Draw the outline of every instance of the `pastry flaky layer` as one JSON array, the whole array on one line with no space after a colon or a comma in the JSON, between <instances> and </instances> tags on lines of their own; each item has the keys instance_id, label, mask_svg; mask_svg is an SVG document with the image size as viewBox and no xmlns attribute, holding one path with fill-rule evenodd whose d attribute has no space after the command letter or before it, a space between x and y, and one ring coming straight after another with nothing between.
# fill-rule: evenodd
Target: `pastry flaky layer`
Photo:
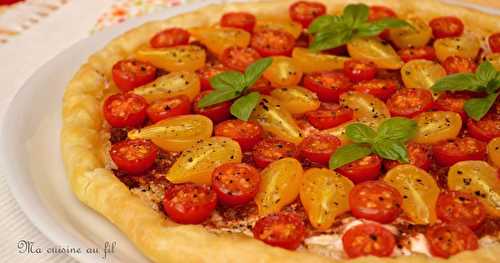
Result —
<instances>
[{"instance_id":1,"label":"pastry flaky layer","mask_svg":"<svg viewBox=\"0 0 500 263\"><path fill-rule=\"evenodd\" d=\"M148 258L155 262L331 262L335 260L304 252L295 252L269 246L257 240L238 234L217 234L209 232L199 225L180 225L173 223L136 196L107 168L104 154L109 135L104 123L101 108L104 97L111 92L106 84L110 79L111 69L115 62L128 57L155 34L165 28L174 26L186 28L217 23L222 14L229 11L247 11L259 16L282 14L288 16L288 6L296 0L276 0L274 1L226 4L207 6L196 11L160 21L150 22L129 31L113 40L105 47L91 56L75 75L67 87L63 99L63 127L61 137L62 153L66 171L72 190L79 200L104 216L123 232ZM330 0L321 2L327 5L330 12L340 12L346 3L359 2L389 6L401 14L413 13L426 19L442 15L454 15L460 17L468 27L486 34L500 30L500 18L464 8L449 5L433 0L405 1L398 0ZM358 258L350 262L479 262L483 263L500 261L500 243L489 247L461 253L448 259L432 258L422 255L416 255L393 258L382 258L370 257Z\"/></svg>"}]
</instances>

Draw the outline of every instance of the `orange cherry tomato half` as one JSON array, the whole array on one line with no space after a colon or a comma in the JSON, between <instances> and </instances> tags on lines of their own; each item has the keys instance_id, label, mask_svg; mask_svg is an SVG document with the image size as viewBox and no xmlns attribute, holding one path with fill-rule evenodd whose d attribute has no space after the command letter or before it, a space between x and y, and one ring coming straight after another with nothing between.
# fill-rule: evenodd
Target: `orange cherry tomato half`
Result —
<instances>
[{"instance_id":1,"label":"orange cherry tomato half","mask_svg":"<svg viewBox=\"0 0 500 263\"><path fill-rule=\"evenodd\" d=\"M419 89L405 88L396 91L387 101L387 105L392 116L413 117L423 112L430 110L433 106L433 99L432 94L429 90L425 89Z\"/></svg>"},{"instance_id":2,"label":"orange cherry tomato half","mask_svg":"<svg viewBox=\"0 0 500 263\"><path fill-rule=\"evenodd\" d=\"M256 22L256 17L253 15L249 13L245 12L228 12L230 13L225 13L222 17L220 21L220 25L223 27L229 27L242 29L248 32L252 32L255 26Z\"/></svg>"},{"instance_id":3,"label":"orange cherry tomato half","mask_svg":"<svg viewBox=\"0 0 500 263\"><path fill-rule=\"evenodd\" d=\"M199 108L198 104L201 99L212 91L204 91L199 94L194 100L193 105L193 110L195 113L203 115L211 119L214 123L218 123L223 121L229 119L231 115L230 112L230 108L232 104L230 101L227 101L203 108Z\"/></svg>"},{"instance_id":4,"label":"orange cherry tomato half","mask_svg":"<svg viewBox=\"0 0 500 263\"><path fill-rule=\"evenodd\" d=\"M478 248L478 240L476 235L466 226L462 224L452 223L451 224L446 223L442 224L439 224L429 227L426 233L426 236L429 243L431 252L434 256L446 258L465 250L474 250Z\"/></svg>"},{"instance_id":5,"label":"orange cherry tomato half","mask_svg":"<svg viewBox=\"0 0 500 263\"><path fill-rule=\"evenodd\" d=\"M455 92L453 93L449 92L445 92L441 94L436 100L434 104L434 109L441 111L450 111L458 113L463 118L461 119L465 121L468 117L464 109L464 103L473 96L469 93L465 92Z\"/></svg>"},{"instance_id":6,"label":"orange cherry tomato half","mask_svg":"<svg viewBox=\"0 0 500 263\"><path fill-rule=\"evenodd\" d=\"M349 179L355 184L370 180L374 180L377 179L381 172L381 166L382 162L381 158L377 155L370 155L340 167L335 170Z\"/></svg>"},{"instance_id":7,"label":"orange cherry tomato half","mask_svg":"<svg viewBox=\"0 0 500 263\"><path fill-rule=\"evenodd\" d=\"M339 102L339 96L343 93L349 91L353 84L345 75L340 72L316 72L305 75L303 82L305 87L316 93L321 101L330 102Z\"/></svg>"},{"instance_id":8,"label":"orange cherry tomato half","mask_svg":"<svg viewBox=\"0 0 500 263\"><path fill-rule=\"evenodd\" d=\"M296 146L292 143L285 141L277 139L266 139L261 141L256 145L253 150L253 158L257 167L262 168L266 167L272 162L283 158L290 157L294 158L298 156L298 151Z\"/></svg>"},{"instance_id":9,"label":"orange cherry tomato half","mask_svg":"<svg viewBox=\"0 0 500 263\"><path fill-rule=\"evenodd\" d=\"M218 200L223 204L230 206L242 205L251 201L256 195L259 189L260 179L260 174L254 167L244 163L227 163L218 167L213 171L212 180L212 186L217 194Z\"/></svg>"},{"instance_id":10,"label":"orange cherry tomato half","mask_svg":"<svg viewBox=\"0 0 500 263\"><path fill-rule=\"evenodd\" d=\"M492 52L496 53L500 52L500 32L496 33L495 33L489 36L488 41L490 48Z\"/></svg>"},{"instance_id":11,"label":"orange cherry tomato half","mask_svg":"<svg viewBox=\"0 0 500 263\"><path fill-rule=\"evenodd\" d=\"M211 78L221 73L229 70L227 67L220 63L215 63L217 64L208 64L204 67L198 70L197 73L200 79L201 90L203 91L208 90L212 90L213 88L210 83L210 78Z\"/></svg>"},{"instance_id":12,"label":"orange cherry tomato half","mask_svg":"<svg viewBox=\"0 0 500 263\"><path fill-rule=\"evenodd\" d=\"M259 52L261 56L265 57L270 56L290 56L295 45L295 38L289 33L285 31L279 30L268 29L264 29L258 31L254 33L251 39L250 45Z\"/></svg>"},{"instance_id":13,"label":"orange cherry tomato half","mask_svg":"<svg viewBox=\"0 0 500 263\"><path fill-rule=\"evenodd\" d=\"M317 2L299 1L292 4L289 8L289 14L291 19L296 22L301 23L304 28L308 28L311 22L316 18L325 14L326 12L326 7L324 4Z\"/></svg>"},{"instance_id":14,"label":"orange cherry tomato half","mask_svg":"<svg viewBox=\"0 0 500 263\"><path fill-rule=\"evenodd\" d=\"M146 62L142 62L137 60L122 60L113 65L112 71L112 76L113 80L119 89L124 92L127 92L133 89L151 82L156 79L157 68L151 64Z\"/></svg>"},{"instance_id":15,"label":"orange cherry tomato half","mask_svg":"<svg viewBox=\"0 0 500 263\"><path fill-rule=\"evenodd\" d=\"M345 62L343 70L344 73L351 81L356 82L372 80L376 75L377 71L377 67L374 62L367 61L363 61L351 59Z\"/></svg>"},{"instance_id":16,"label":"orange cherry tomato half","mask_svg":"<svg viewBox=\"0 0 500 263\"><path fill-rule=\"evenodd\" d=\"M215 128L215 135L230 138L236 141L240 144L242 151L252 150L255 145L262 139L263 135L263 129L258 123L250 121L246 122L241 120L228 120L218 124Z\"/></svg>"},{"instance_id":17,"label":"orange cherry tomato half","mask_svg":"<svg viewBox=\"0 0 500 263\"><path fill-rule=\"evenodd\" d=\"M155 102L148 107L146 111L149 118L153 123L155 123L164 119L180 115L189 114L191 106L190 98L185 95L181 95L181 96L170 98L163 99Z\"/></svg>"},{"instance_id":18,"label":"orange cherry tomato half","mask_svg":"<svg viewBox=\"0 0 500 263\"><path fill-rule=\"evenodd\" d=\"M468 193L456 191L448 191L440 193L436 205L436 212L438 217L443 221L447 223L461 223L472 229L479 227L486 218L486 210L483 204L474 196Z\"/></svg>"},{"instance_id":19,"label":"orange cherry tomato half","mask_svg":"<svg viewBox=\"0 0 500 263\"><path fill-rule=\"evenodd\" d=\"M366 223L355 226L350 229L343 235L342 240L343 246L346 253L350 258L353 258L370 255L381 257L386 257L391 255L396 244L396 240L393 234L388 230L378 224L370 223Z\"/></svg>"},{"instance_id":20,"label":"orange cherry tomato half","mask_svg":"<svg viewBox=\"0 0 500 263\"><path fill-rule=\"evenodd\" d=\"M126 140L115 144L111 146L110 152L111 158L118 168L120 170L129 174L138 174L146 171L153 166L157 156L158 152L158 147L150 141L146 140L139 139L137 140Z\"/></svg>"},{"instance_id":21,"label":"orange cherry tomato half","mask_svg":"<svg viewBox=\"0 0 500 263\"><path fill-rule=\"evenodd\" d=\"M423 59L432 61L437 59L436 54L434 48L427 46L423 46L425 47L411 48L404 48L398 51L398 54L405 63L406 63L412 60Z\"/></svg>"},{"instance_id":22,"label":"orange cherry tomato half","mask_svg":"<svg viewBox=\"0 0 500 263\"><path fill-rule=\"evenodd\" d=\"M148 104L146 100L141 96L130 93L126 93L122 94L116 94L109 97L105 100L103 107L103 114L108 123L113 127L117 128L132 127L136 127L144 123L146 116L146 111Z\"/></svg>"},{"instance_id":23,"label":"orange cherry tomato half","mask_svg":"<svg viewBox=\"0 0 500 263\"><path fill-rule=\"evenodd\" d=\"M448 74L467 73L474 73L476 70L477 66L475 62L471 59L458 56L450 56L443 61L443 66Z\"/></svg>"},{"instance_id":24,"label":"orange cherry tomato half","mask_svg":"<svg viewBox=\"0 0 500 263\"><path fill-rule=\"evenodd\" d=\"M158 33L150 39L150 43L151 47L156 48L164 48L177 46L182 45L187 45L189 42L190 35L188 31L180 28L169 28Z\"/></svg>"},{"instance_id":25,"label":"orange cherry tomato half","mask_svg":"<svg viewBox=\"0 0 500 263\"><path fill-rule=\"evenodd\" d=\"M316 128L321 130L326 129L332 128L348 121L352 120L354 116L353 110L347 107L336 104L332 104L322 103L319 109L315 111L307 112L305 115L309 123Z\"/></svg>"},{"instance_id":26,"label":"orange cherry tomato half","mask_svg":"<svg viewBox=\"0 0 500 263\"><path fill-rule=\"evenodd\" d=\"M307 137L301 142L300 147L300 154L305 158L312 162L318 163L324 165L328 164L330 157L336 150L341 144L341 141L336 137L332 135L324 134L314 134Z\"/></svg>"},{"instance_id":27,"label":"orange cherry tomato half","mask_svg":"<svg viewBox=\"0 0 500 263\"><path fill-rule=\"evenodd\" d=\"M486 155L486 143L471 137L464 137L462 138L458 138L451 140L443 141L434 145L433 145L432 149L436 163L442 166L450 166L456 163L461 161L474 160L483 160Z\"/></svg>"},{"instance_id":28,"label":"orange cherry tomato half","mask_svg":"<svg viewBox=\"0 0 500 263\"><path fill-rule=\"evenodd\" d=\"M438 17L433 19L429 22L429 25L432 29L433 34L435 38L440 38L457 37L463 34L464 29L464 25L462 21L458 18L453 16L446 16L442 17Z\"/></svg>"},{"instance_id":29,"label":"orange cherry tomato half","mask_svg":"<svg viewBox=\"0 0 500 263\"><path fill-rule=\"evenodd\" d=\"M253 48L249 47L238 47L230 47L225 49L221 57L221 60L224 65L229 68L243 72L244 72L246 68L257 60L261 58L260 54Z\"/></svg>"},{"instance_id":30,"label":"orange cherry tomato half","mask_svg":"<svg viewBox=\"0 0 500 263\"><path fill-rule=\"evenodd\" d=\"M432 155L431 146L426 144L410 143L407 146L408 156L410 164L425 170L430 170L432 163ZM383 160L384 169L389 170L402 163L395 160Z\"/></svg>"},{"instance_id":31,"label":"orange cherry tomato half","mask_svg":"<svg viewBox=\"0 0 500 263\"><path fill-rule=\"evenodd\" d=\"M374 80L363 81L353 86L354 90L359 92L369 94L374 96L382 100L386 100L393 94L397 91L398 85L397 81L389 79L372 79Z\"/></svg>"},{"instance_id":32,"label":"orange cherry tomato half","mask_svg":"<svg viewBox=\"0 0 500 263\"><path fill-rule=\"evenodd\" d=\"M303 220L298 215L290 213L278 213L276 214L272 214L262 218L257 221L253 229L254 238L258 239L272 246L280 247L291 250L297 249L305 237L305 228Z\"/></svg>"},{"instance_id":33,"label":"orange cherry tomato half","mask_svg":"<svg viewBox=\"0 0 500 263\"><path fill-rule=\"evenodd\" d=\"M184 184L176 184L167 189L162 203L164 212L173 220L178 223L185 224L199 224L207 219L215 208L217 203L217 195L210 186L188 183Z\"/></svg>"},{"instance_id":34,"label":"orange cherry tomato half","mask_svg":"<svg viewBox=\"0 0 500 263\"><path fill-rule=\"evenodd\" d=\"M349 195L349 201L351 212L355 217L376 221L380 223L389 223L398 217L402 210L401 208L403 199L401 195L397 189L382 181L365 181L365 182L355 185Z\"/></svg>"}]
</instances>

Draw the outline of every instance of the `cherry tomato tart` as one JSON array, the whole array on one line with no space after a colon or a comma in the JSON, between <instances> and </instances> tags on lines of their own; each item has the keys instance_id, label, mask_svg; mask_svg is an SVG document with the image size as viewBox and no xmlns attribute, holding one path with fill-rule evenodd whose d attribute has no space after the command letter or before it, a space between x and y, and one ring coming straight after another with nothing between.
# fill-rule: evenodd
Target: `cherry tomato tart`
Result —
<instances>
[{"instance_id":1,"label":"cherry tomato tart","mask_svg":"<svg viewBox=\"0 0 500 263\"><path fill-rule=\"evenodd\" d=\"M285 141L277 139L266 139L261 141L254 147L253 152L253 158L256 166L260 168L264 168L272 162L286 157L298 157L298 150L295 144Z\"/></svg>"},{"instance_id":2,"label":"cherry tomato tart","mask_svg":"<svg viewBox=\"0 0 500 263\"><path fill-rule=\"evenodd\" d=\"M217 203L217 196L214 190L210 186L189 183L185 184L178 184L172 186L166 190L162 204L164 212L173 220L178 223L185 224L199 224L207 219L215 208Z\"/></svg>"},{"instance_id":3,"label":"cherry tomato tart","mask_svg":"<svg viewBox=\"0 0 500 263\"><path fill-rule=\"evenodd\" d=\"M147 114L146 112L148 105L147 101L141 96L130 93L123 94L116 94L109 97L105 101L103 107L103 114L108 123L113 127L119 128L128 127L136 127L144 123Z\"/></svg>"},{"instance_id":4,"label":"cherry tomato tart","mask_svg":"<svg viewBox=\"0 0 500 263\"><path fill-rule=\"evenodd\" d=\"M269 215L258 220L253 229L254 238L258 239L270 245L292 250L297 248L305 238L305 228L303 220L297 215L290 213L280 213Z\"/></svg>"},{"instance_id":5,"label":"cherry tomato tart","mask_svg":"<svg viewBox=\"0 0 500 263\"><path fill-rule=\"evenodd\" d=\"M252 150L257 143L262 140L263 134L263 130L261 126L255 122L250 122L239 120L228 120L218 124L215 128L215 136L221 136L230 138L238 142L242 150L245 151Z\"/></svg>"},{"instance_id":6,"label":"cherry tomato tart","mask_svg":"<svg viewBox=\"0 0 500 263\"><path fill-rule=\"evenodd\" d=\"M115 144L111 147L110 151L110 155L113 161L120 170L130 174L138 174L146 171L152 167L154 163L158 153L158 147L154 144L147 140L126 140Z\"/></svg>"},{"instance_id":7,"label":"cherry tomato tart","mask_svg":"<svg viewBox=\"0 0 500 263\"><path fill-rule=\"evenodd\" d=\"M151 82L156 78L157 70L154 66L149 63L136 60L123 60L118 62L113 66L112 71L112 77L114 82L121 91L127 92L133 89Z\"/></svg>"}]
</instances>

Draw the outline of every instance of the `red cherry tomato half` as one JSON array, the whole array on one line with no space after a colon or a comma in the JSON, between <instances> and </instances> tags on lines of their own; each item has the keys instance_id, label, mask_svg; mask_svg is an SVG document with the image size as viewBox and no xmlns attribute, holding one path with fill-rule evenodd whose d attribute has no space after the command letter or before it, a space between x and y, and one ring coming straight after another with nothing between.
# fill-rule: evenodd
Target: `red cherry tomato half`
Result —
<instances>
[{"instance_id":1,"label":"red cherry tomato half","mask_svg":"<svg viewBox=\"0 0 500 263\"><path fill-rule=\"evenodd\" d=\"M311 22L316 18L325 14L326 12L326 6L323 4L318 2L298 1L291 5L289 9L289 14L291 19L296 22L301 23L304 28L308 28Z\"/></svg>"},{"instance_id":2,"label":"red cherry tomato half","mask_svg":"<svg viewBox=\"0 0 500 263\"><path fill-rule=\"evenodd\" d=\"M127 92L133 89L146 84L152 81L156 78L157 69L152 65L148 63L135 60L121 60L114 65L112 69L112 76L113 80L119 89L124 92Z\"/></svg>"},{"instance_id":3,"label":"red cherry tomato half","mask_svg":"<svg viewBox=\"0 0 500 263\"><path fill-rule=\"evenodd\" d=\"M433 99L432 94L429 90L423 89L417 89L405 88L396 91L387 101L387 105L392 116L413 117L420 113L430 110L433 106Z\"/></svg>"},{"instance_id":4,"label":"red cherry tomato half","mask_svg":"<svg viewBox=\"0 0 500 263\"><path fill-rule=\"evenodd\" d=\"M270 95L270 93L275 89L272 86L270 81L262 77L251 87L250 86L250 91L256 91L262 94L266 95Z\"/></svg>"},{"instance_id":5,"label":"red cherry tomato half","mask_svg":"<svg viewBox=\"0 0 500 263\"><path fill-rule=\"evenodd\" d=\"M258 239L272 246L275 246L291 250L297 249L305 237L305 228L303 220L298 215L290 213L279 213L275 214L269 215L258 220L253 229L254 238Z\"/></svg>"},{"instance_id":6,"label":"red cherry tomato half","mask_svg":"<svg viewBox=\"0 0 500 263\"><path fill-rule=\"evenodd\" d=\"M456 93L445 92L440 95L437 99L434 104L434 109L442 111L452 111L460 114L464 122L467 118L467 115L464 109L464 105L466 101L472 97L471 94L463 92L454 92Z\"/></svg>"},{"instance_id":7,"label":"red cherry tomato half","mask_svg":"<svg viewBox=\"0 0 500 263\"><path fill-rule=\"evenodd\" d=\"M253 200L259 189L260 175L258 171L252 166L242 163L228 163L220 166L215 169L212 175L212 186L217 194L218 200L222 203L229 206L243 205Z\"/></svg>"},{"instance_id":8,"label":"red cherry tomato half","mask_svg":"<svg viewBox=\"0 0 500 263\"><path fill-rule=\"evenodd\" d=\"M220 25L223 27L229 27L242 29L249 32L252 32L256 23L256 17L253 15L249 13L245 12L228 12L230 13L225 13L222 17L220 21Z\"/></svg>"},{"instance_id":9,"label":"red cherry tomato half","mask_svg":"<svg viewBox=\"0 0 500 263\"><path fill-rule=\"evenodd\" d=\"M467 123L467 128L469 135L479 140L487 142L497 137L500 137L500 114L488 114L479 121L475 121L470 118Z\"/></svg>"},{"instance_id":10,"label":"red cherry tomato half","mask_svg":"<svg viewBox=\"0 0 500 263\"><path fill-rule=\"evenodd\" d=\"M489 36L488 41L490 48L492 52L496 53L500 52L500 32L496 33L495 33Z\"/></svg>"},{"instance_id":11,"label":"red cherry tomato half","mask_svg":"<svg viewBox=\"0 0 500 263\"><path fill-rule=\"evenodd\" d=\"M375 6L370 6L369 11L369 15L368 20L373 22L374 21L379 20L385 18L393 18L397 17L397 15L393 9L384 6L380 6L374 5ZM386 29L379 35L382 39L387 40L389 40L389 31L390 30Z\"/></svg>"},{"instance_id":12,"label":"red cherry tomato half","mask_svg":"<svg viewBox=\"0 0 500 263\"><path fill-rule=\"evenodd\" d=\"M215 208L217 203L217 196L210 186L204 185L200 185L188 183L189 184L180 184L174 185L167 189L163 201L163 210L171 219L178 223L185 224L199 224L207 219Z\"/></svg>"},{"instance_id":13,"label":"red cherry tomato half","mask_svg":"<svg viewBox=\"0 0 500 263\"><path fill-rule=\"evenodd\" d=\"M370 180L374 180L377 179L381 172L381 166L382 162L381 158L377 155L370 155L340 167L336 169L336 171L348 178L356 184L359 183Z\"/></svg>"},{"instance_id":14,"label":"red cherry tomato half","mask_svg":"<svg viewBox=\"0 0 500 263\"><path fill-rule=\"evenodd\" d=\"M339 102L339 96L343 93L349 91L353 84L345 75L339 72L316 72L305 75L303 82L305 87L316 93L321 101L330 102Z\"/></svg>"},{"instance_id":15,"label":"red cherry tomato half","mask_svg":"<svg viewBox=\"0 0 500 263\"><path fill-rule=\"evenodd\" d=\"M461 223L472 229L475 229L480 226L482 222L486 219L486 210L482 203L474 196L468 193L453 191L446 191L448 192L443 192L439 195L436 206L436 211L438 218L447 223Z\"/></svg>"},{"instance_id":16,"label":"red cherry tomato half","mask_svg":"<svg viewBox=\"0 0 500 263\"><path fill-rule=\"evenodd\" d=\"M253 158L257 167L264 168L272 162L283 158L290 157L294 158L298 156L298 151L296 146L292 143L285 141L277 139L266 139L261 141L256 145L253 150Z\"/></svg>"},{"instance_id":17,"label":"red cherry tomato half","mask_svg":"<svg viewBox=\"0 0 500 263\"><path fill-rule=\"evenodd\" d=\"M462 21L458 18L453 16L443 16L445 17L440 17L432 19L429 23L429 25L432 29L433 34L435 38L457 37L463 34L464 29L464 25Z\"/></svg>"},{"instance_id":18,"label":"red cherry tomato half","mask_svg":"<svg viewBox=\"0 0 500 263\"><path fill-rule=\"evenodd\" d=\"M169 98L157 101L150 105L147 109L147 114L150 120L155 123L160 121L164 119L180 115L188 114L190 112L191 104L188 96L182 95L177 97Z\"/></svg>"},{"instance_id":19,"label":"red cherry tomato half","mask_svg":"<svg viewBox=\"0 0 500 263\"><path fill-rule=\"evenodd\" d=\"M325 134L314 134L307 137L301 142L300 147L300 152L302 156L312 162L318 163L324 165L328 163L331 156L341 144L341 141L336 137L331 135Z\"/></svg>"},{"instance_id":20,"label":"red cherry tomato half","mask_svg":"<svg viewBox=\"0 0 500 263\"><path fill-rule=\"evenodd\" d=\"M201 89L203 91L208 90L212 90L213 88L210 83L210 78L214 77L214 76L226 71L230 70L223 65L224 64L217 63L212 65L207 64L204 68L198 70L197 73L200 79Z\"/></svg>"},{"instance_id":21,"label":"red cherry tomato half","mask_svg":"<svg viewBox=\"0 0 500 263\"><path fill-rule=\"evenodd\" d=\"M402 201L403 201L402 197L398 190L382 181L368 181L355 185L349 194L349 201L351 212L355 217L376 221L380 223L389 223L398 217L401 212Z\"/></svg>"},{"instance_id":22,"label":"red cherry tomato half","mask_svg":"<svg viewBox=\"0 0 500 263\"><path fill-rule=\"evenodd\" d=\"M189 44L190 33L184 29L178 28L170 28L157 33L150 41L150 45L154 48L163 48Z\"/></svg>"},{"instance_id":23,"label":"red cherry tomato half","mask_svg":"<svg viewBox=\"0 0 500 263\"><path fill-rule=\"evenodd\" d=\"M144 172L151 168L155 161L158 153L158 147L150 141L146 140L127 140L120 142L113 145L110 150L110 154L113 161L116 165L118 169L129 174L136 174Z\"/></svg>"},{"instance_id":24,"label":"red cherry tomato half","mask_svg":"<svg viewBox=\"0 0 500 263\"><path fill-rule=\"evenodd\" d=\"M328 104L322 103L320 108L315 111L307 112L305 115L309 123L316 128L321 130L326 129L332 128L353 119L353 110L347 107L340 106L339 104Z\"/></svg>"},{"instance_id":25,"label":"red cherry tomato half","mask_svg":"<svg viewBox=\"0 0 500 263\"><path fill-rule=\"evenodd\" d=\"M244 72L246 68L257 60L261 58L260 54L254 49L250 47L230 47L225 49L221 57L221 60L224 65L232 69Z\"/></svg>"},{"instance_id":26,"label":"red cherry tomato half","mask_svg":"<svg viewBox=\"0 0 500 263\"><path fill-rule=\"evenodd\" d=\"M263 131L262 127L258 124L254 122L248 122L240 120L228 120L218 124L215 128L215 136L221 136L231 138L239 143L242 151L246 151L251 150L261 139L262 141Z\"/></svg>"},{"instance_id":27,"label":"red cherry tomato half","mask_svg":"<svg viewBox=\"0 0 500 263\"><path fill-rule=\"evenodd\" d=\"M393 94L397 91L398 87L398 82L394 80L388 79L372 79L374 80L363 81L353 86L353 89L359 92L363 93L370 94L382 100L386 100Z\"/></svg>"},{"instance_id":28,"label":"red cherry tomato half","mask_svg":"<svg viewBox=\"0 0 500 263\"><path fill-rule=\"evenodd\" d=\"M410 143L407 145L408 157L411 165L413 165L425 170L430 170L432 163L432 153L430 145L413 143ZM383 160L384 169L389 170L402 163L398 161L392 160Z\"/></svg>"},{"instance_id":29,"label":"red cherry tomato half","mask_svg":"<svg viewBox=\"0 0 500 263\"><path fill-rule=\"evenodd\" d=\"M434 256L446 258L465 250L474 250L478 248L478 240L476 235L466 226L462 224L453 223L451 224L446 223L434 225L428 228L426 236L429 243L431 252Z\"/></svg>"},{"instance_id":30,"label":"red cherry tomato half","mask_svg":"<svg viewBox=\"0 0 500 263\"><path fill-rule=\"evenodd\" d=\"M146 111L148 104L146 100L141 96L130 93L125 93L123 94L116 94L109 97L105 100L103 107L103 114L108 123L113 127L118 128L131 127L135 127L139 126L145 122L146 116Z\"/></svg>"},{"instance_id":31,"label":"red cherry tomato half","mask_svg":"<svg viewBox=\"0 0 500 263\"><path fill-rule=\"evenodd\" d=\"M205 96L212 91L204 91L199 94L194 100L193 105L193 110L195 113L203 115L211 119L214 123L218 123L228 119L231 117L230 110L232 103L228 101L223 102L210 106L201 109L198 105L199 101Z\"/></svg>"},{"instance_id":32,"label":"red cherry tomato half","mask_svg":"<svg viewBox=\"0 0 500 263\"><path fill-rule=\"evenodd\" d=\"M461 138L457 138L453 140L444 141L437 144L433 145L432 151L433 151L436 163L442 166L450 166L456 163L461 161L472 160L480 160L484 159L486 152L486 143L478 140L471 137L465 137Z\"/></svg>"},{"instance_id":33,"label":"red cherry tomato half","mask_svg":"<svg viewBox=\"0 0 500 263\"><path fill-rule=\"evenodd\" d=\"M451 56L447 58L446 58L444 62L443 61L443 66L448 74L467 73L474 73L476 70L477 66L475 62L471 59L458 56Z\"/></svg>"},{"instance_id":34,"label":"red cherry tomato half","mask_svg":"<svg viewBox=\"0 0 500 263\"><path fill-rule=\"evenodd\" d=\"M352 59L345 62L344 65L343 72L351 81L355 82L366 81L374 79L376 75L377 71L377 67L373 62L369 61L361 61Z\"/></svg>"},{"instance_id":35,"label":"red cherry tomato half","mask_svg":"<svg viewBox=\"0 0 500 263\"><path fill-rule=\"evenodd\" d=\"M434 48L427 46L423 47L415 48L405 48L398 51L398 54L405 63L406 63L412 60L422 59L429 60L431 61L436 60L436 56Z\"/></svg>"},{"instance_id":36,"label":"red cherry tomato half","mask_svg":"<svg viewBox=\"0 0 500 263\"><path fill-rule=\"evenodd\" d=\"M289 33L284 31L278 30L267 29L263 30L260 30L254 33L251 39L250 45L259 52L261 56L265 57L270 56L290 56L291 53L295 45L295 38Z\"/></svg>"},{"instance_id":37,"label":"red cherry tomato half","mask_svg":"<svg viewBox=\"0 0 500 263\"><path fill-rule=\"evenodd\" d=\"M394 235L391 232L380 225L372 223L365 223L355 226L350 229L343 235L342 240L344 249L347 255L351 258L370 255L381 257L386 257L391 255L395 246L396 242Z\"/></svg>"}]
</instances>

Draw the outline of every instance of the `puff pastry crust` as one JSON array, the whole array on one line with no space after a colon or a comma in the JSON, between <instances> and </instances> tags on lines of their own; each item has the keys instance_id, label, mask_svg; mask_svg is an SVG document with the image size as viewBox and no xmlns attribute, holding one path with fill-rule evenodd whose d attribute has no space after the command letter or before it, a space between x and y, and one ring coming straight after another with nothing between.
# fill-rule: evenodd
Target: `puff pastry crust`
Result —
<instances>
[{"instance_id":1,"label":"puff pastry crust","mask_svg":"<svg viewBox=\"0 0 500 263\"><path fill-rule=\"evenodd\" d=\"M162 21L149 22L118 37L101 50L91 56L75 75L67 87L63 99L63 127L61 137L62 153L66 171L73 191L79 200L104 216L123 232L148 258L155 262L332 262L332 259L304 252L295 252L269 246L259 241L237 234L217 234L206 231L202 226L178 225L170 221L132 193L105 165L104 151L109 137L106 130L101 111L102 101L109 91L105 88L111 74L110 70L115 62L130 56L140 45L146 42L157 32L169 26L188 27L213 24L217 22L222 14L229 11L248 11L260 16L267 16L279 14L288 15L288 6L296 0L279 0L262 2L238 3L208 6L191 13L181 15ZM441 15L454 15L462 18L466 25L485 34L500 30L500 18L464 8L449 5L433 0L406 1L396 0L330 0L323 1L331 12L340 12L345 4L352 2L363 2L367 4L377 4L389 6L401 14L413 13L426 19ZM416 255L393 258L363 257L348 262L412 262L416 263L425 262L498 262L500 258L500 243L489 247L461 253L447 260Z\"/></svg>"}]
</instances>

